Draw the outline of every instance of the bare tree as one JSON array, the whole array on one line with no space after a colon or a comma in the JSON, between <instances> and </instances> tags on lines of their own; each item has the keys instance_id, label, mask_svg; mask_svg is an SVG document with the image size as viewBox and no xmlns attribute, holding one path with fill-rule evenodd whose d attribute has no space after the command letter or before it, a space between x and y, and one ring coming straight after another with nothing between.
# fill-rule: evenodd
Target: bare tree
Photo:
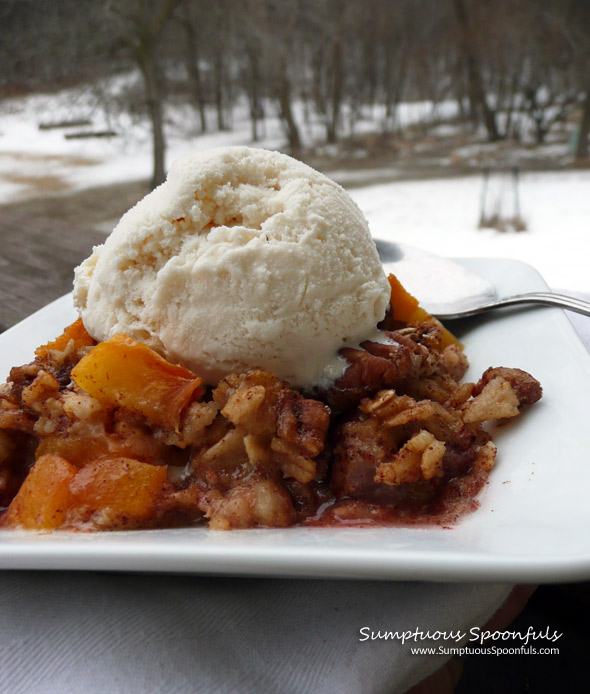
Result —
<instances>
[{"instance_id":1,"label":"bare tree","mask_svg":"<svg viewBox=\"0 0 590 694\"><path fill-rule=\"evenodd\" d=\"M546 137L553 125L564 121L568 113L570 113L577 100L576 95L570 95L559 92L554 92L544 86L526 86L523 91L524 100L523 109L529 116L534 124L537 143L541 144L545 142Z\"/></svg>"},{"instance_id":2,"label":"bare tree","mask_svg":"<svg viewBox=\"0 0 590 694\"><path fill-rule=\"evenodd\" d=\"M241 28L237 36L240 54L244 57L239 62L241 79L248 101L251 126L251 138L255 143L260 137L260 124L264 119L264 108L263 101L268 85L265 45L269 38L265 33L267 27L264 0L247 0L237 6L238 18L238 23Z\"/></svg>"},{"instance_id":3,"label":"bare tree","mask_svg":"<svg viewBox=\"0 0 590 694\"><path fill-rule=\"evenodd\" d=\"M343 91L343 74L344 72L342 50L342 41L341 36L337 34L332 45L331 66L331 81L330 90L331 94L330 105L330 111L327 126L327 143L335 143L337 139L337 134L340 126Z\"/></svg>"},{"instance_id":4,"label":"bare tree","mask_svg":"<svg viewBox=\"0 0 590 694\"><path fill-rule=\"evenodd\" d=\"M264 24L266 60L269 68L269 89L278 106L279 115L284 127L290 149L293 154L297 155L301 149L302 144L300 132L293 108L293 74L297 67L296 61L297 53L296 49L298 22L300 18L298 5L293 2L275 3L267 1L265 7Z\"/></svg>"},{"instance_id":5,"label":"bare tree","mask_svg":"<svg viewBox=\"0 0 590 694\"><path fill-rule=\"evenodd\" d=\"M32 0L0 0L0 26L3 30L0 45L0 93L10 94L35 90L49 90L70 86L84 80L92 80L104 75L105 66L109 66L113 53L112 37L104 29L104 3L87 3L79 14L79 3L74 0L53 0L49 2L36 2Z\"/></svg>"},{"instance_id":6,"label":"bare tree","mask_svg":"<svg viewBox=\"0 0 590 694\"><path fill-rule=\"evenodd\" d=\"M589 155L590 117L590 6L586 0L570 0L565 16L566 20L565 34L572 51L578 86L583 97L581 105L581 116L578 130L575 157L578 162L585 161Z\"/></svg>"},{"instance_id":7,"label":"bare tree","mask_svg":"<svg viewBox=\"0 0 590 694\"><path fill-rule=\"evenodd\" d=\"M471 106L472 117L476 117L481 113L490 141L496 141L500 138L496 120L496 114L488 102L485 90L477 47L477 42L474 27L466 7L465 0L453 0L455 12L459 28L459 45L466 67L468 82L468 94Z\"/></svg>"},{"instance_id":8,"label":"bare tree","mask_svg":"<svg viewBox=\"0 0 590 694\"><path fill-rule=\"evenodd\" d=\"M199 29L202 25L203 21L201 14L197 12L198 4L184 0L182 4L182 10L179 14L179 21L185 36L185 63L189 80L189 92L199 117L201 134L207 131L207 125L205 103L204 82L200 62L201 55Z\"/></svg>"},{"instance_id":9,"label":"bare tree","mask_svg":"<svg viewBox=\"0 0 590 694\"><path fill-rule=\"evenodd\" d=\"M163 121L164 79L161 65L158 59L158 49L166 26L181 0L117 0L109 4L110 16L121 40L127 47L143 78L146 103L152 127L153 151L153 172L151 182L152 189L165 180L165 139Z\"/></svg>"},{"instance_id":10,"label":"bare tree","mask_svg":"<svg viewBox=\"0 0 590 694\"><path fill-rule=\"evenodd\" d=\"M579 160L588 158L590 119L590 3L586 0L364 0L362 4L333 0L165 0L98 0L81 3L74 0L0 0L3 39L0 45L0 96L25 89L57 88L136 67L142 78L142 96L129 95L126 108L146 110L152 127L154 162L152 186L164 178L164 102L167 97L192 105L198 129L229 129L239 98L248 102L252 141L258 140L269 104L274 102L291 152L302 150L299 109L304 112L309 133L315 133L314 122L319 120L327 142L335 143L352 134L358 120L369 116L388 142L400 136L399 103L424 99L436 105L446 99L456 100L462 115L485 127L489 141L532 131L539 143L547 139L549 132L576 119L579 134L576 155ZM207 122L208 108L215 112L215 121ZM33 35L36 41L23 41L21 37Z\"/></svg>"},{"instance_id":11,"label":"bare tree","mask_svg":"<svg viewBox=\"0 0 590 694\"><path fill-rule=\"evenodd\" d=\"M590 116L590 80L586 90L582 108L582 116L579 129L575 156L576 160L581 161L585 160L589 155Z\"/></svg>"}]
</instances>

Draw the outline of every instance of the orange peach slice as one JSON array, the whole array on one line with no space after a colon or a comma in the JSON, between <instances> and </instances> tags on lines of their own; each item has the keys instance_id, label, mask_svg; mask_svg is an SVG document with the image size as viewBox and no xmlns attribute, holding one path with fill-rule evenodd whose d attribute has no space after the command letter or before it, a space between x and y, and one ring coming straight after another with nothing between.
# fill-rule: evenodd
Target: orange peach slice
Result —
<instances>
[{"instance_id":1,"label":"orange peach slice","mask_svg":"<svg viewBox=\"0 0 590 694\"><path fill-rule=\"evenodd\" d=\"M75 349L85 346L90 346L94 344L94 340L86 330L80 317L75 322L68 326L62 334L54 340L36 349L35 354L40 357L45 357L50 350L55 350L62 351L67 345L70 340L74 340Z\"/></svg>"},{"instance_id":2,"label":"orange peach slice","mask_svg":"<svg viewBox=\"0 0 590 694\"><path fill-rule=\"evenodd\" d=\"M149 518L153 511L156 499L167 479L167 466L157 466L127 458L114 458L94 461L83 467L69 485L76 506L85 506L91 511L108 511L115 525L129 524Z\"/></svg>"},{"instance_id":3,"label":"orange peach slice","mask_svg":"<svg viewBox=\"0 0 590 694\"><path fill-rule=\"evenodd\" d=\"M428 313L425 309L421 308L417 299L410 294L393 274L389 274L388 279L391 289L391 305L394 319L406 323L418 323L431 321L441 325L439 321ZM441 350L450 345L456 345L461 347L461 343L457 339L450 331L443 327L441 346Z\"/></svg>"},{"instance_id":4,"label":"orange peach slice","mask_svg":"<svg viewBox=\"0 0 590 694\"><path fill-rule=\"evenodd\" d=\"M48 454L39 458L30 471L19 491L11 503L2 523L7 527L22 527L27 529L52 530L63 525L68 511L74 502L74 498L70 489L70 485L78 470L60 455Z\"/></svg>"},{"instance_id":5,"label":"orange peach slice","mask_svg":"<svg viewBox=\"0 0 590 694\"><path fill-rule=\"evenodd\" d=\"M148 347L123 334L118 334L109 340L98 344L76 365L71 374L76 384L107 407L121 406L145 416L150 422L178 431L182 410L193 400L201 396L203 391L199 388L202 380L184 367L172 364Z\"/></svg>"}]
</instances>

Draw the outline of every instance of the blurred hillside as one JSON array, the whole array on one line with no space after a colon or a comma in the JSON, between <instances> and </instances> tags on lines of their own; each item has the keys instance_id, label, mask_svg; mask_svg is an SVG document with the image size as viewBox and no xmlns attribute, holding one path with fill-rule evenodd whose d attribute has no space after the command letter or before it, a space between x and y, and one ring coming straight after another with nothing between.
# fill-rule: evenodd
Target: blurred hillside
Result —
<instances>
[{"instance_id":1,"label":"blurred hillside","mask_svg":"<svg viewBox=\"0 0 590 694\"><path fill-rule=\"evenodd\" d=\"M560 167L588 165L588 132L590 128L590 4L585 0L370 0L358 4L337 0L99 0L79 2L75 0L0 0L3 40L0 46L0 96L5 99L90 84L96 102L114 118L117 127L66 113L45 112L37 125L46 128L69 127L68 137L113 139L141 123L150 125L146 133L153 153L151 185L164 179L167 140L181 127L186 136L228 132L247 117L250 142L269 141L269 127L279 124L279 146L321 168L398 166L403 170L406 160L429 159L428 168L476 166ZM409 105L422 104L422 118L407 118Z\"/></svg>"}]
</instances>

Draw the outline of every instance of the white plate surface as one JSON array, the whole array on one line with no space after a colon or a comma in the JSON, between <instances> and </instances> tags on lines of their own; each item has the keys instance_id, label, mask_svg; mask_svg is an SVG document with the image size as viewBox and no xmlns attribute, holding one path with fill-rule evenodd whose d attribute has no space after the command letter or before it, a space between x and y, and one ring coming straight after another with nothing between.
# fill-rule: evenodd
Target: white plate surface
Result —
<instances>
[{"instance_id":1,"label":"white plate surface","mask_svg":"<svg viewBox=\"0 0 590 694\"><path fill-rule=\"evenodd\" d=\"M440 527L355 529L341 528L302 528L216 532L201 528L84 534L57 532L46 534L15 531L0 531L0 569L60 569L210 573L242 575L465 581L550 582L590 579L590 456L587 442L590 356L561 310L546 308L506 314L471 323L462 337L472 366L466 377L476 379L489 365L519 367L531 372L544 386L544 398L517 421L499 429L494 436L499 448L498 462L480 498L481 507L449 530ZM74 317L70 297L63 297L0 336L0 380L5 378L10 367L30 361L34 348L59 334ZM500 295L547 288L534 269L518 261L477 259L460 261L492 282Z\"/></svg>"}]
</instances>

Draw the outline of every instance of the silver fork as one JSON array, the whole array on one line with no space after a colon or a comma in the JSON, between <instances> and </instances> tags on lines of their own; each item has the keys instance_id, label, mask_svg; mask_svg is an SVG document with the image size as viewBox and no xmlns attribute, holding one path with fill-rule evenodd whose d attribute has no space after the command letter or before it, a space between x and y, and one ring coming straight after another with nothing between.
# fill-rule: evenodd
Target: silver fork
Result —
<instances>
[{"instance_id":1,"label":"silver fork","mask_svg":"<svg viewBox=\"0 0 590 694\"><path fill-rule=\"evenodd\" d=\"M508 297L463 309L454 310L453 312L435 312L434 315L441 320L449 320L467 317L491 311L499 308L515 306L523 304L534 304L558 307L585 315L590 317L590 303L571 297L551 292L531 292Z\"/></svg>"},{"instance_id":2,"label":"silver fork","mask_svg":"<svg viewBox=\"0 0 590 694\"><path fill-rule=\"evenodd\" d=\"M443 321L462 318L476 315L497 309L525 304L533 304L558 307L585 315L590 317L590 303L571 297L551 292L533 292L497 299L493 285L474 273L450 260L416 248L382 239L375 239L376 246L386 274L392 272L400 277L405 286L405 269L410 280L416 275L416 267L420 266L433 277L438 279L434 284L444 286L443 280L452 277L452 284L462 289L451 298L443 295L437 290L434 295L431 288L428 298L421 296L421 304L433 315Z\"/></svg>"}]
</instances>

